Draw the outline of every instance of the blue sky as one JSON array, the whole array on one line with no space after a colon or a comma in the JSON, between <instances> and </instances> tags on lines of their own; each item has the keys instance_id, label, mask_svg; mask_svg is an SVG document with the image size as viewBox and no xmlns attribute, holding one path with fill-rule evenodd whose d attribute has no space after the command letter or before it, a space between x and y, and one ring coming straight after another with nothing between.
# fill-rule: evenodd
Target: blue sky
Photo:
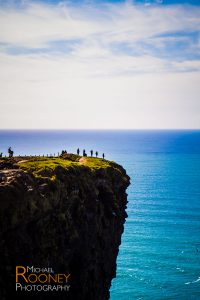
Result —
<instances>
[{"instance_id":1,"label":"blue sky","mask_svg":"<svg viewBox=\"0 0 200 300\"><path fill-rule=\"evenodd\" d=\"M132 1L132 2L140 4L143 4L147 2L152 3L165 4L163 5L174 4L185 4L200 5L200 1L198 0L134 0L136 1ZM127 1L125 0L94 0L88 1L78 0L74 1L67 1L76 4L85 2L96 3L123 3ZM62 2L59 0L45 0L41 1L37 1L39 2L56 4ZM19 2L21 1L17 1L15 2ZM7 2L5 1L4 1L2 2Z\"/></svg>"},{"instance_id":2,"label":"blue sky","mask_svg":"<svg viewBox=\"0 0 200 300\"><path fill-rule=\"evenodd\" d=\"M54 128L199 128L200 122L199 86L200 76L200 1L193 0L187 1L172 1L168 0L142 1L32 1L28 0L16 1L0 1L0 70L1 96L0 127L5 128L11 127L26 128L52 128L52 119L55 119ZM44 117L43 110L47 112ZM40 106L41 110L36 109Z\"/></svg>"}]
</instances>

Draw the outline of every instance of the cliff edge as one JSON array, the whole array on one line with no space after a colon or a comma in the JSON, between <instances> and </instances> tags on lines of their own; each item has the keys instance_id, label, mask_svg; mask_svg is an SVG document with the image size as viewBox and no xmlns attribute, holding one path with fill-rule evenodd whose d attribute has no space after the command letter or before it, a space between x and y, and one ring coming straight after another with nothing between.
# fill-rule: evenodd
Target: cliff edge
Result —
<instances>
[{"instance_id":1,"label":"cliff edge","mask_svg":"<svg viewBox=\"0 0 200 300\"><path fill-rule=\"evenodd\" d=\"M19 299L43 299L104 300L109 299L109 292L111 281L116 275L116 260L125 222L127 198L126 189L129 184L129 178L122 167L113 162L97 158L84 158L71 154L66 154L65 156L56 158L52 157L20 157L0 159L0 269L1 273L0 282L0 300L14 299L19 296ZM16 269L18 265L18 282L22 287L29 286L29 290L16 287ZM68 289L55 289L68 284ZM44 286L56 286L53 290L49 288L45 290ZM67 275L69 275L68 279L64 280ZM39 285L41 290L37 289Z\"/></svg>"}]
</instances>

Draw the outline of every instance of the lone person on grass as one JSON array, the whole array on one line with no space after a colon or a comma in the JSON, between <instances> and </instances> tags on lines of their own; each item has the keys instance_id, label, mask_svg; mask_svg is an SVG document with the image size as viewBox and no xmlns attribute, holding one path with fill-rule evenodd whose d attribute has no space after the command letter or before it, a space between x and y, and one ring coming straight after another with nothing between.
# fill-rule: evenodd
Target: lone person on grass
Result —
<instances>
[{"instance_id":1,"label":"lone person on grass","mask_svg":"<svg viewBox=\"0 0 200 300\"><path fill-rule=\"evenodd\" d=\"M105 154L103 153L102 157L103 155L103 160L105 158Z\"/></svg>"},{"instance_id":2,"label":"lone person on grass","mask_svg":"<svg viewBox=\"0 0 200 300\"><path fill-rule=\"evenodd\" d=\"M91 153L91 157L93 157L93 150L91 150L90 153Z\"/></svg>"},{"instance_id":3,"label":"lone person on grass","mask_svg":"<svg viewBox=\"0 0 200 300\"><path fill-rule=\"evenodd\" d=\"M96 153L96 157L98 157L98 151L96 151L95 155Z\"/></svg>"},{"instance_id":4,"label":"lone person on grass","mask_svg":"<svg viewBox=\"0 0 200 300\"><path fill-rule=\"evenodd\" d=\"M77 151L77 155L79 155L80 151L78 147Z\"/></svg>"}]
</instances>

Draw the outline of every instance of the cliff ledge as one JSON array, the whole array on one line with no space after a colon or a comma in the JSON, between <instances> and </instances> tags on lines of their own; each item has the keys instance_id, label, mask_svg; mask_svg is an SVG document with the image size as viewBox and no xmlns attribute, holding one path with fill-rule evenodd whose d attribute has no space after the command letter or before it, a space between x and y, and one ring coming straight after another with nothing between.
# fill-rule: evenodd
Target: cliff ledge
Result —
<instances>
[{"instance_id":1,"label":"cliff ledge","mask_svg":"<svg viewBox=\"0 0 200 300\"><path fill-rule=\"evenodd\" d=\"M125 222L127 198L126 189L129 184L129 178L122 167L113 162L96 158L83 158L72 154L68 154L63 157L56 158L52 157L17 157L0 159L0 269L1 273L0 282L0 300L14 299L17 295L21 299L45 299L104 300L109 299L109 289L116 272L116 260ZM16 291L16 266L33 266L39 268L51 268L55 274L70 274L68 283L70 287L68 291Z\"/></svg>"}]
</instances>

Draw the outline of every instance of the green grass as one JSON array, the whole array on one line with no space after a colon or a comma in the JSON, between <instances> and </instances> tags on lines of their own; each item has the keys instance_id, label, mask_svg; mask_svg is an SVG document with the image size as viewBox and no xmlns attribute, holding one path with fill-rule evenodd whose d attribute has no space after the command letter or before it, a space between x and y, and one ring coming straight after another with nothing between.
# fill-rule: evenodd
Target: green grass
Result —
<instances>
[{"instance_id":1,"label":"green grass","mask_svg":"<svg viewBox=\"0 0 200 300\"><path fill-rule=\"evenodd\" d=\"M87 157L85 163L84 161L83 165L87 166L92 169L106 168L110 166L110 162L107 160L106 160L99 158Z\"/></svg>"},{"instance_id":2,"label":"green grass","mask_svg":"<svg viewBox=\"0 0 200 300\"><path fill-rule=\"evenodd\" d=\"M26 158L26 160L24 160L18 163L21 169L22 169L33 174L34 176L39 177L44 177L52 179L50 180L55 180L55 176L53 171L54 171L56 167L60 166L66 169L70 167L76 168L77 167L81 167L85 166L90 168L92 171L98 169L107 168L112 165L109 161L99 158L85 157L83 162L68 160L70 159L64 159L60 157L59 158L51 157L36 157L32 158Z\"/></svg>"},{"instance_id":3,"label":"green grass","mask_svg":"<svg viewBox=\"0 0 200 300\"><path fill-rule=\"evenodd\" d=\"M52 178L53 181L54 179L53 171L54 171L56 167L60 166L64 168L67 168L71 166L76 165L76 163L71 161L60 158L49 158L45 157L43 158L38 157L34 158L31 158L21 162L19 162L20 168L31 173L37 177L48 177Z\"/></svg>"},{"instance_id":4,"label":"green grass","mask_svg":"<svg viewBox=\"0 0 200 300\"><path fill-rule=\"evenodd\" d=\"M60 158L53 158L43 157L45 158L35 157L37 158L32 158L28 159L25 161L19 162L21 168L25 168L29 169L34 170L47 167L51 169L55 169L55 167L59 165L63 167L67 167L73 164L77 164L71 161Z\"/></svg>"}]
</instances>

